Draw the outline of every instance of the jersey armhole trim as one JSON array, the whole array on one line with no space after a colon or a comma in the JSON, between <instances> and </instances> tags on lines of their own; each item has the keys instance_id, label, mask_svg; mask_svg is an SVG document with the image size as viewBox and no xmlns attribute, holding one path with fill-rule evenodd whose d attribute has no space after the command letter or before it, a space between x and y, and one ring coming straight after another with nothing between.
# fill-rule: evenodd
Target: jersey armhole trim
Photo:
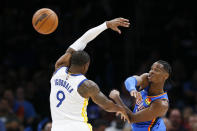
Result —
<instances>
[{"instance_id":1,"label":"jersey armhole trim","mask_svg":"<svg viewBox=\"0 0 197 131\"><path fill-rule=\"evenodd\" d=\"M87 80L89 79L85 79L83 80L79 83L78 88Z\"/></svg>"}]
</instances>

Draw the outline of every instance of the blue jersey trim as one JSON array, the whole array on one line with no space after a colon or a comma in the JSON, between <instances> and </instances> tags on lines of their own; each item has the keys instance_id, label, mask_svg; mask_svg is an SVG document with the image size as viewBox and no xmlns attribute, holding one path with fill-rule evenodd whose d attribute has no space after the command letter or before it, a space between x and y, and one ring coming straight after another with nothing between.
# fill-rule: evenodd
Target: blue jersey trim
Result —
<instances>
[{"instance_id":1,"label":"blue jersey trim","mask_svg":"<svg viewBox=\"0 0 197 131\"><path fill-rule=\"evenodd\" d=\"M83 74L81 74L69 74L72 76L79 76Z\"/></svg>"},{"instance_id":2,"label":"blue jersey trim","mask_svg":"<svg viewBox=\"0 0 197 131\"><path fill-rule=\"evenodd\" d=\"M87 80L89 79L85 79L83 80L79 83L78 88Z\"/></svg>"}]
</instances>

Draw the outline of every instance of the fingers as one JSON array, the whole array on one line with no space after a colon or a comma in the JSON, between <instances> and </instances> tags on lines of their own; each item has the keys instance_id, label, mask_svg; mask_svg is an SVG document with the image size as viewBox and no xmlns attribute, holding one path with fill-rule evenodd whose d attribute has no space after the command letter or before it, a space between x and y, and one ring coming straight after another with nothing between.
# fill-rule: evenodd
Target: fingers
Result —
<instances>
[{"instance_id":1,"label":"fingers","mask_svg":"<svg viewBox=\"0 0 197 131\"><path fill-rule=\"evenodd\" d=\"M116 115L118 117L120 117L120 119L126 121L127 119L128 123L131 123L128 116L127 115L120 112L117 112Z\"/></svg>"},{"instance_id":2,"label":"fingers","mask_svg":"<svg viewBox=\"0 0 197 131\"><path fill-rule=\"evenodd\" d=\"M125 118L123 117L125 116L121 115L121 120Z\"/></svg>"},{"instance_id":3,"label":"fingers","mask_svg":"<svg viewBox=\"0 0 197 131\"><path fill-rule=\"evenodd\" d=\"M117 111L116 116L118 116L122 113L118 112Z\"/></svg>"},{"instance_id":4,"label":"fingers","mask_svg":"<svg viewBox=\"0 0 197 131\"><path fill-rule=\"evenodd\" d=\"M142 99L141 93L139 91L137 94L136 103L139 105L141 103Z\"/></svg>"},{"instance_id":5,"label":"fingers","mask_svg":"<svg viewBox=\"0 0 197 131\"><path fill-rule=\"evenodd\" d=\"M121 34L121 32L119 28L118 30L117 26L114 30L120 34Z\"/></svg>"},{"instance_id":6,"label":"fingers","mask_svg":"<svg viewBox=\"0 0 197 131\"><path fill-rule=\"evenodd\" d=\"M131 91L131 96L135 97L136 99L137 95L137 91Z\"/></svg>"},{"instance_id":7,"label":"fingers","mask_svg":"<svg viewBox=\"0 0 197 131\"><path fill-rule=\"evenodd\" d=\"M140 92L137 92L137 98L140 102L142 99L142 97Z\"/></svg>"},{"instance_id":8,"label":"fingers","mask_svg":"<svg viewBox=\"0 0 197 131\"><path fill-rule=\"evenodd\" d=\"M125 27L129 27L130 25L129 20L127 19L121 18L117 18L106 22L108 28L110 28L115 31L119 33L120 34L121 34L121 30L117 28L119 27L117 26Z\"/></svg>"},{"instance_id":9,"label":"fingers","mask_svg":"<svg viewBox=\"0 0 197 131\"><path fill-rule=\"evenodd\" d=\"M118 19L120 21L130 22L128 21L130 20L120 17L116 19Z\"/></svg>"},{"instance_id":10,"label":"fingers","mask_svg":"<svg viewBox=\"0 0 197 131\"><path fill-rule=\"evenodd\" d=\"M142 101L142 97L140 92L136 91L131 91L130 95L131 93L131 97L132 96L136 98L136 103L138 104Z\"/></svg>"},{"instance_id":11,"label":"fingers","mask_svg":"<svg viewBox=\"0 0 197 131\"><path fill-rule=\"evenodd\" d=\"M129 27L130 25L129 20L127 19L121 18L116 19L118 20L119 24L119 26L125 27Z\"/></svg>"},{"instance_id":12,"label":"fingers","mask_svg":"<svg viewBox=\"0 0 197 131\"><path fill-rule=\"evenodd\" d=\"M130 23L127 22L117 21L117 26L128 27L130 26Z\"/></svg>"}]
</instances>

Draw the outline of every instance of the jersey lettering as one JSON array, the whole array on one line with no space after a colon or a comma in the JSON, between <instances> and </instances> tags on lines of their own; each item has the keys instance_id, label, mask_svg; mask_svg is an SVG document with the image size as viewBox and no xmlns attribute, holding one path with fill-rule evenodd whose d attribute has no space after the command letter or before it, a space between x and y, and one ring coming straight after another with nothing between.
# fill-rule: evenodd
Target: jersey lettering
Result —
<instances>
[{"instance_id":1,"label":"jersey lettering","mask_svg":"<svg viewBox=\"0 0 197 131\"><path fill-rule=\"evenodd\" d=\"M57 86L61 86L65 88L69 93L72 93L73 89L73 87L72 89L68 82L65 81L61 79L55 79L55 85Z\"/></svg>"}]
</instances>

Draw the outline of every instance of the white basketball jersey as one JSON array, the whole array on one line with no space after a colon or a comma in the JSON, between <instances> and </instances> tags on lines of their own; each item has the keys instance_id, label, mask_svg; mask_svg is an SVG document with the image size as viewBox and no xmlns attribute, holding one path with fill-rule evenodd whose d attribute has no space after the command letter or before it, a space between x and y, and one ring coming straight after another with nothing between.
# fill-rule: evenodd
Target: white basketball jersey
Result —
<instances>
[{"instance_id":1,"label":"white basketball jersey","mask_svg":"<svg viewBox=\"0 0 197 131\"><path fill-rule=\"evenodd\" d=\"M82 97L81 97L77 90L80 85L86 80L87 80L85 76L81 74L68 74L67 70L69 69L66 67L62 67L56 71L51 79L51 86L50 101L50 105L52 118L53 124L64 124L69 121L75 121L86 122L88 121L86 109L87 109L88 101L89 100Z\"/></svg>"}]
</instances>

